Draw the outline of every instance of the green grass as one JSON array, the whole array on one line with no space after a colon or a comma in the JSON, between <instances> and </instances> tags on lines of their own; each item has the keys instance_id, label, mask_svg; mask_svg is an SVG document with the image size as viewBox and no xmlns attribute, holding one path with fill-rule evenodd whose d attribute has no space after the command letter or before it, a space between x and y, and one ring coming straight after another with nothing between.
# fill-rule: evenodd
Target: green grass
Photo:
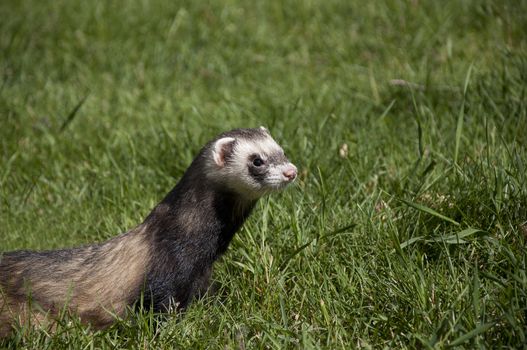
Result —
<instances>
[{"instance_id":1,"label":"green grass","mask_svg":"<svg viewBox=\"0 0 527 350\"><path fill-rule=\"evenodd\" d=\"M221 287L218 294L195 302L183 316L171 315L161 322L147 312L134 315L106 331L92 332L67 317L53 336L35 330L0 343L7 348L274 348L439 348L459 346L467 348L527 347L527 36L527 1L453 1L234 1L14 1L0 2L0 251L23 249L49 249L103 241L138 224L176 182L201 146L218 132L237 127L267 126L302 173L294 188L262 200L215 270L215 279Z\"/></svg>"}]
</instances>

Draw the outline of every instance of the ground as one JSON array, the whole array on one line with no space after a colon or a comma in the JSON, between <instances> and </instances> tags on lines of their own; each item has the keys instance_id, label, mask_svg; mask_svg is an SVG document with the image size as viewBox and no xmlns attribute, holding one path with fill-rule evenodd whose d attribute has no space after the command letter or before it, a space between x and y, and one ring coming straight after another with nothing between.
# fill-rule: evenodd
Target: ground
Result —
<instances>
[{"instance_id":1,"label":"ground","mask_svg":"<svg viewBox=\"0 0 527 350\"><path fill-rule=\"evenodd\" d=\"M11 0L0 2L0 251L67 247L102 241L135 226L176 182L202 145L218 133L236 127L266 126L301 172L295 186L261 201L214 271L219 292L195 302L184 315L172 315L160 322L147 311L132 316L106 331L92 332L67 317L54 335L29 330L1 343L6 348L314 348L441 348L451 346L471 348L527 347L527 173L527 1L419 1L237 1L47 1Z\"/></svg>"}]
</instances>

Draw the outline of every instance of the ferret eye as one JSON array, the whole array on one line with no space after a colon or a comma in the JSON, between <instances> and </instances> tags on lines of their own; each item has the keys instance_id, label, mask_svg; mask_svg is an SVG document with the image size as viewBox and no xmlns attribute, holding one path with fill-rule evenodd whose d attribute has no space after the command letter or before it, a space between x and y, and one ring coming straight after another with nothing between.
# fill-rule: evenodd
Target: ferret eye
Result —
<instances>
[{"instance_id":1,"label":"ferret eye","mask_svg":"<svg viewBox=\"0 0 527 350\"><path fill-rule=\"evenodd\" d=\"M257 167L259 167L263 165L264 163L264 161L260 158L255 158L253 161L253 165Z\"/></svg>"}]
</instances>

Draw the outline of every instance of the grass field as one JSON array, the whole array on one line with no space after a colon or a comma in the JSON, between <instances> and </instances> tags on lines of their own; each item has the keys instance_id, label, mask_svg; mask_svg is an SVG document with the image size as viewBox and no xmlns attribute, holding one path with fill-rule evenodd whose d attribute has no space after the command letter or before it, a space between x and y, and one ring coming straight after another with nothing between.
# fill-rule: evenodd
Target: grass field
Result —
<instances>
[{"instance_id":1,"label":"grass field","mask_svg":"<svg viewBox=\"0 0 527 350\"><path fill-rule=\"evenodd\" d=\"M527 1L365 1L148 1L51 1L7 0L0 3L0 251L67 247L102 241L135 226L178 180L200 147L217 133L236 127L267 126L301 172L295 187L261 201L216 268L214 280L221 286L216 295L194 302L185 314L158 319L148 312L137 314L105 331L93 332L66 318L54 336L36 330L1 342L0 347L45 349L156 348L303 348L521 348L527 346Z\"/></svg>"}]
</instances>

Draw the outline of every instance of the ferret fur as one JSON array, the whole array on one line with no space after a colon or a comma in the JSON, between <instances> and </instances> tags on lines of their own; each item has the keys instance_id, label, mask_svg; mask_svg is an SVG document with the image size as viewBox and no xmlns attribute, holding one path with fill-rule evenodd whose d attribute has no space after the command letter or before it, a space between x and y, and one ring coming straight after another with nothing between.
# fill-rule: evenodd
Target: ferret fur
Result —
<instances>
[{"instance_id":1,"label":"ferret fur","mask_svg":"<svg viewBox=\"0 0 527 350\"><path fill-rule=\"evenodd\" d=\"M11 334L14 324L30 324L42 327L52 327L53 321L64 308L77 314L83 323L89 324L95 329L101 329L113 324L116 316L121 317L143 297L143 307L159 312L165 312L173 308L185 308L193 298L208 288L213 264L226 250L233 236L250 214L258 198L269 192L281 189L296 178L296 168L288 161L280 147L264 127L253 129L238 129L223 133L203 147L179 182L151 212L142 224L127 232L102 243L77 248L48 251L20 251L0 253L0 338ZM264 165L255 166L257 157Z\"/></svg>"}]
</instances>

